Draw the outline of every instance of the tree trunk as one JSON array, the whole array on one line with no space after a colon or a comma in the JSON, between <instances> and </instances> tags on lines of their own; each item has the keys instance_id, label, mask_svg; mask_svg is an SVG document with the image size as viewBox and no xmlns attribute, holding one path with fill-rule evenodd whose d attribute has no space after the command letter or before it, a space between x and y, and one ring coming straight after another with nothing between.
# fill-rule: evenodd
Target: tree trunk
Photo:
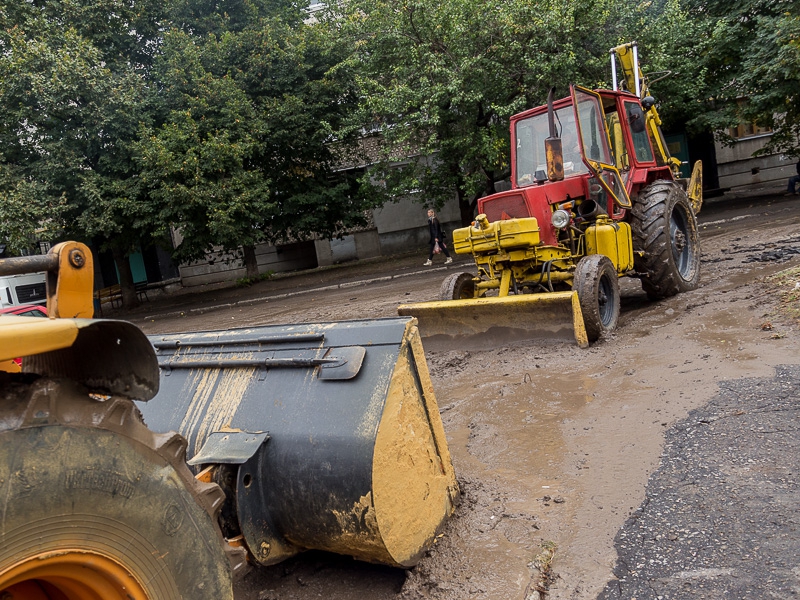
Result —
<instances>
[{"instance_id":1,"label":"tree trunk","mask_svg":"<svg viewBox=\"0 0 800 600\"><path fill-rule=\"evenodd\" d=\"M258 279L259 275L257 260L254 245L247 245L243 247L244 262L246 269L246 277L251 280L254 280Z\"/></svg>"},{"instance_id":2,"label":"tree trunk","mask_svg":"<svg viewBox=\"0 0 800 600\"><path fill-rule=\"evenodd\" d=\"M476 204L476 200L471 202L465 197L464 192L458 188L457 193L459 210L460 210L461 225L465 227L470 225L474 219L475 215L474 213Z\"/></svg>"},{"instance_id":3,"label":"tree trunk","mask_svg":"<svg viewBox=\"0 0 800 600\"><path fill-rule=\"evenodd\" d=\"M139 306L140 304L135 288L131 269L127 254L121 249L116 246L112 248L112 254L120 279L120 286L122 298L122 306L126 308L134 308Z\"/></svg>"}]
</instances>

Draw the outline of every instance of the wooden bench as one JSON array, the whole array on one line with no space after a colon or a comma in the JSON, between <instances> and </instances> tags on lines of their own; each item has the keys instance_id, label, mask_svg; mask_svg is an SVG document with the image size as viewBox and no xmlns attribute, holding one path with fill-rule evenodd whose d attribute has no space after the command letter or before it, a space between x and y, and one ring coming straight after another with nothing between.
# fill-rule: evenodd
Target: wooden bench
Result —
<instances>
[{"instance_id":1,"label":"wooden bench","mask_svg":"<svg viewBox=\"0 0 800 600\"><path fill-rule=\"evenodd\" d=\"M96 314L103 315L102 305L106 303L111 303L112 308L119 308L122 304L122 299L121 288L119 284L116 284L97 291L94 294ZM149 301L147 294L147 282L142 282L135 285L135 291L140 301Z\"/></svg>"},{"instance_id":2,"label":"wooden bench","mask_svg":"<svg viewBox=\"0 0 800 600\"><path fill-rule=\"evenodd\" d=\"M94 293L95 305L96 311L102 316L103 312L102 307L105 303L111 303L112 308L116 308L122 304L122 298L121 289L119 284L116 284L99 290Z\"/></svg>"}]
</instances>

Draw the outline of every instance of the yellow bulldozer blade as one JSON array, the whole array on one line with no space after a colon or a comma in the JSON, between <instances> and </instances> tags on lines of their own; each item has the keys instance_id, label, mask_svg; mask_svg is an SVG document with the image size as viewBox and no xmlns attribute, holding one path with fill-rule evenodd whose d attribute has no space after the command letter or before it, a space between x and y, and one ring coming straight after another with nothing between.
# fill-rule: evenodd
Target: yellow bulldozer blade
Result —
<instances>
[{"instance_id":1,"label":"yellow bulldozer blade","mask_svg":"<svg viewBox=\"0 0 800 600\"><path fill-rule=\"evenodd\" d=\"M418 319L420 332L428 349L457 346L476 341L481 345L494 345L503 342L535 338L567 337L570 331L581 349L588 347L589 343L579 302L577 291L557 292L428 302L402 305L397 308L400 316L413 316Z\"/></svg>"}]
</instances>

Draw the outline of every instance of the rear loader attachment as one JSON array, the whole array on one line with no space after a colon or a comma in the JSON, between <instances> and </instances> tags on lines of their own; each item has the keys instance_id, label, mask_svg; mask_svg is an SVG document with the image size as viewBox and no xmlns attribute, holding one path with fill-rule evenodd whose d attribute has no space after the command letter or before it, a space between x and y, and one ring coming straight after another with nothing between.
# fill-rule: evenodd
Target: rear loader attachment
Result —
<instances>
[{"instance_id":1,"label":"rear loader attachment","mask_svg":"<svg viewBox=\"0 0 800 600\"><path fill-rule=\"evenodd\" d=\"M582 349L588 347L589 343L577 291L556 292L436 301L402 305L398 307L398 314L416 317L427 347L431 349L461 347L490 346L532 338L573 338Z\"/></svg>"},{"instance_id":2,"label":"rear loader attachment","mask_svg":"<svg viewBox=\"0 0 800 600\"><path fill-rule=\"evenodd\" d=\"M188 440L189 463L202 470L197 477L220 483L228 496L222 512L226 539L239 538L249 551L252 560L263 565L274 564L306 548L350 555L362 560L406 567L416 564L454 508L458 489L415 320L394 318L368 321L272 326L228 331L151 336L162 374L159 394L140 408L149 427L157 431L177 430Z\"/></svg>"}]
</instances>

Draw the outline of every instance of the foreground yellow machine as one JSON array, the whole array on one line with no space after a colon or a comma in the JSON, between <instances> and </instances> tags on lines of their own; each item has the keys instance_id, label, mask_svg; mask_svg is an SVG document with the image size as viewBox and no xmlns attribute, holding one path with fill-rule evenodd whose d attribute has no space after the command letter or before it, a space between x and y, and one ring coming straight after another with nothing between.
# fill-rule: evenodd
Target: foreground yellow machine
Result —
<instances>
[{"instance_id":1,"label":"foreground yellow machine","mask_svg":"<svg viewBox=\"0 0 800 600\"><path fill-rule=\"evenodd\" d=\"M125 600L232 599L232 579L251 565L271 565L305 549L321 549L395 566L412 567L421 557L453 510L458 489L415 321L409 319L294 325L148 337L129 322L92 319L92 257L86 246L70 242L55 246L48 255L0 260L0 275L47 270L48 318L0 316L0 597L4 600Z\"/></svg>"},{"instance_id":2,"label":"foreground yellow machine","mask_svg":"<svg viewBox=\"0 0 800 600\"><path fill-rule=\"evenodd\" d=\"M620 306L618 277L638 277L649 298L660 299L696 288L699 278L700 254L696 215L702 204L701 164L696 162L691 181L678 178L680 162L670 157L660 129L660 120L639 66L636 43L612 48L613 90L593 90L572 85L570 97L554 101L552 90L547 104L511 117L512 189L479 199L476 222L452 233L455 253L473 255L478 273L453 273L442 284L439 301L399 306L399 314L417 316L423 336L457 343L478 333L482 343L495 337L505 341L533 337L571 335L582 348L617 328ZM615 59L621 61L627 91L618 88Z\"/></svg>"}]
</instances>

